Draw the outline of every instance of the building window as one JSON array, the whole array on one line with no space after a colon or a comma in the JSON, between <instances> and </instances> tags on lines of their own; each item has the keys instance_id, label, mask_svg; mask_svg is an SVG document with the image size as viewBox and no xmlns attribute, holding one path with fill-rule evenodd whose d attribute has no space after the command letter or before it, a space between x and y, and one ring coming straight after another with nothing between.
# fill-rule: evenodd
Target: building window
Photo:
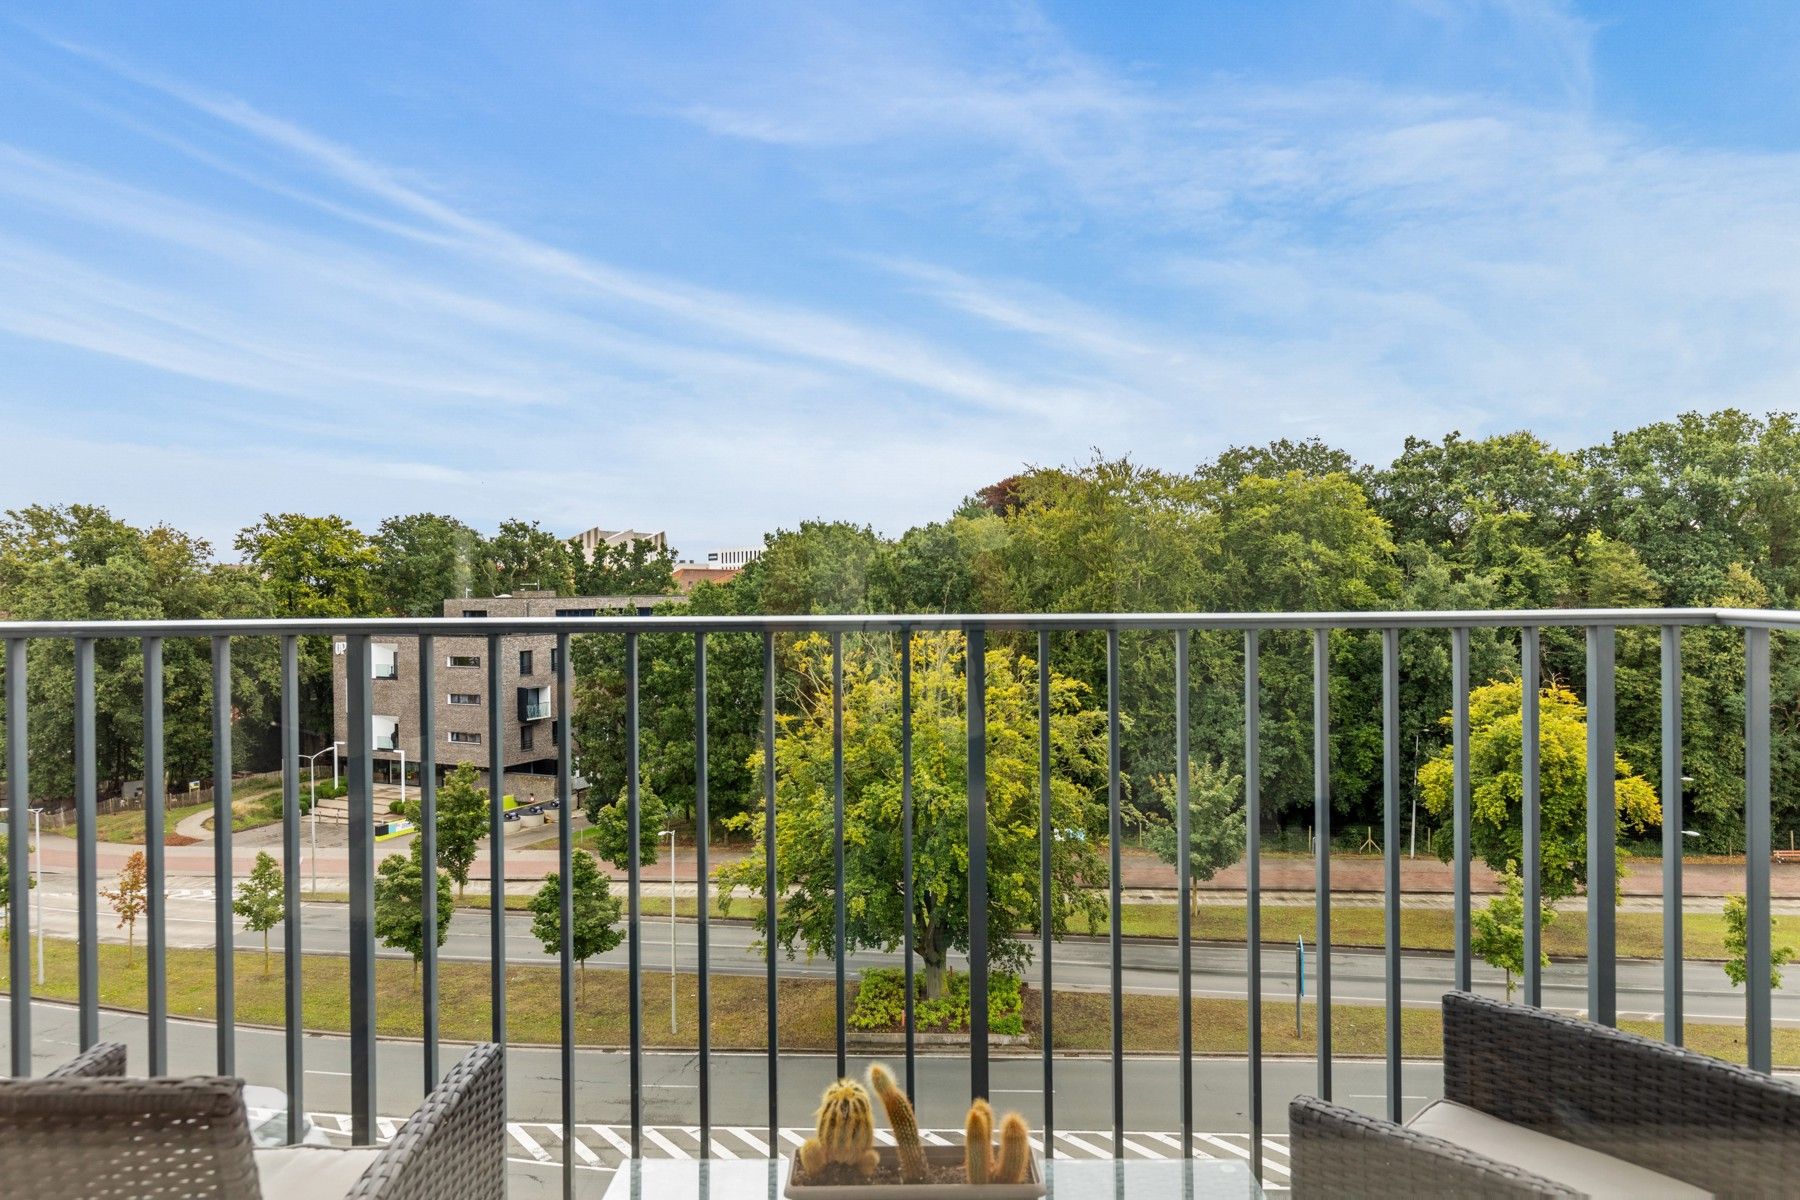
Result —
<instances>
[{"instance_id":1,"label":"building window","mask_svg":"<svg viewBox=\"0 0 1800 1200\"><path fill-rule=\"evenodd\" d=\"M482 659L477 655L453 655L447 657L447 666L454 668L480 668Z\"/></svg>"},{"instance_id":2,"label":"building window","mask_svg":"<svg viewBox=\"0 0 1800 1200\"><path fill-rule=\"evenodd\" d=\"M594 608L560 608L555 610L555 617L592 617L598 615L598 610Z\"/></svg>"},{"instance_id":3,"label":"building window","mask_svg":"<svg viewBox=\"0 0 1800 1200\"><path fill-rule=\"evenodd\" d=\"M448 736L448 741L453 744L480 745L482 740L480 733L457 731L449 731Z\"/></svg>"},{"instance_id":4,"label":"building window","mask_svg":"<svg viewBox=\"0 0 1800 1200\"><path fill-rule=\"evenodd\" d=\"M450 693L448 697L449 704L453 706L478 706L481 702L480 694L468 693Z\"/></svg>"},{"instance_id":5,"label":"building window","mask_svg":"<svg viewBox=\"0 0 1800 1200\"><path fill-rule=\"evenodd\" d=\"M525 725L521 727L521 733L520 744L522 749L527 750L533 749L535 738L535 728L530 725Z\"/></svg>"},{"instance_id":6,"label":"building window","mask_svg":"<svg viewBox=\"0 0 1800 1200\"><path fill-rule=\"evenodd\" d=\"M373 735L373 749L380 751L392 751L399 749L398 736L399 723L396 717L376 715L372 717Z\"/></svg>"},{"instance_id":7,"label":"building window","mask_svg":"<svg viewBox=\"0 0 1800 1200\"><path fill-rule=\"evenodd\" d=\"M560 672L561 666L560 648L552 648L550 652L549 668L552 674Z\"/></svg>"},{"instance_id":8,"label":"building window","mask_svg":"<svg viewBox=\"0 0 1800 1200\"><path fill-rule=\"evenodd\" d=\"M518 651L519 675L526 676L534 674L534 654L532 650L527 649Z\"/></svg>"},{"instance_id":9,"label":"building window","mask_svg":"<svg viewBox=\"0 0 1800 1200\"><path fill-rule=\"evenodd\" d=\"M482 609L464 609L462 615L466 618L484 618L488 616L488 610Z\"/></svg>"},{"instance_id":10,"label":"building window","mask_svg":"<svg viewBox=\"0 0 1800 1200\"><path fill-rule=\"evenodd\" d=\"M370 646L372 663L372 678L387 680L397 679L397 645L375 643Z\"/></svg>"}]
</instances>

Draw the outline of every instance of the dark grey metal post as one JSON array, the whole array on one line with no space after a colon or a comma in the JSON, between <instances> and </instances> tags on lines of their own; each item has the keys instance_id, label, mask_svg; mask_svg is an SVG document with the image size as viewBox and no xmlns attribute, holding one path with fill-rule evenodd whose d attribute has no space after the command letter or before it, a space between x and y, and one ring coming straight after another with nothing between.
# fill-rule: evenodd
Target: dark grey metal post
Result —
<instances>
[{"instance_id":1,"label":"dark grey metal post","mask_svg":"<svg viewBox=\"0 0 1800 1200\"><path fill-rule=\"evenodd\" d=\"M1193 1048L1192 977L1192 896L1190 768L1189 757L1190 696L1189 631L1180 629L1176 634L1176 746L1179 915L1178 942L1179 967L1178 1000L1180 1005L1179 1046L1180 1111L1183 1157L1192 1156L1194 1125L1192 1052Z\"/></svg>"},{"instance_id":2,"label":"dark grey metal post","mask_svg":"<svg viewBox=\"0 0 1800 1200\"><path fill-rule=\"evenodd\" d=\"M291 1144L299 1144L305 1132L304 1073L304 1030L302 1000L303 955L301 892L299 786L300 746L298 638L289 634L280 640L280 739L282 759L283 965L285 1022L284 1059L288 1114L287 1140Z\"/></svg>"},{"instance_id":3,"label":"dark grey metal post","mask_svg":"<svg viewBox=\"0 0 1800 1200\"><path fill-rule=\"evenodd\" d=\"M235 1076L235 933L232 908L234 887L232 778L233 774L231 648L229 637L216 636L211 639L213 692L212 720L214 793L213 800L215 899L215 1009L218 1074Z\"/></svg>"},{"instance_id":4,"label":"dark grey metal post","mask_svg":"<svg viewBox=\"0 0 1800 1200\"><path fill-rule=\"evenodd\" d=\"M1457 990L1472 990L1471 909L1471 843L1470 720L1469 713L1470 695L1469 630L1465 626L1452 629L1453 747L1453 877L1454 973Z\"/></svg>"},{"instance_id":5,"label":"dark grey metal post","mask_svg":"<svg viewBox=\"0 0 1800 1200\"><path fill-rule=\"evenodd\" d=\"M441 1079L439 1064L440 989L437 915L438 909L438 872L435 715L436 687L435 637L423 634L417 642L419 705L418 713L419 833L420 858L422 867L422 1008L423 1026L422 1069L424 1094L433 1092ZM501 703L497 695L489 702L497 709Z\"/></svg>"},{"instance_id":6,"label":"dark grey metal post","mask_svg":"<svg viewBox=\"0 0 1800 1200\"><path fill-rule=\"evenodd\" d=\"M562 1189L565 1200L574 1200L576 1179L575 1126L575 1080L574 881L572 823L574 796L570 718L572 707L570 636L566 633L557 633L555 714L558 812L557 846L559 879L560 1057L562 1168Z\"/></svg>"},{"instance_id":7,"label":"dark grey metal post","mask_svg":"<svg viewBox=\"0 0 1800 1200\"><path fill-rule=\"evenodd\" d=\"M968 895L970 1007L971 1099L989 1096L988 994L989 990L987 824L985 630L972 626L966 633L967 824L969 855L969 891Z\"/></svg>"},{"instance_id":8,"label":"dark grey metal post","mask_svg":"<svg viewBox=\"0 0 1800 1200\"><path fill-rule=\"evenodd\" d=\"M1684 963L1683 908L1683 784L1681 627L1667 624L1661 630L1661 707L1663 826L1663 912L1665 1041L1682 1046L1684 1035L1683 971Z\"/></svg>"},{"instance_id":9,"label":"dark grey metal post","mask_svg":"<svg viewBox=\"0 0 1800 1200\"><path fill-rule=\"evenodd\" d=\"M841 633L834 631L829 635L832 679L834 909L834 939L833 944L837 1074L841 1078L847 1073L847 905L846 882L843 666Z\"/></svg>"},{"instance_id":10,"label":"dark grey metal post","mask_svg":"<svg viewBox=\"0 0 1800 1200\"><path fill-rule=\"evenodd\" d=\"M1595 626L1587 630L1587 707L1588 729L1587 788L1588 1016L1593 1022L1616 1025L1616 912L1615 685L1614 681L1615 631L1611 626Z\"/></svg>"},{"instance_id":11,"label":"dark grey metal post","mask_svg":"<svg viewBox=\"0 0 1800 1200\"><path fill-rule=\"evenodd\" d=\"M641 836L641 786L639 720L639 633L625 634L627 826L628 850L628 965L630 1061L630 1141L633 1158L642 1157L643 1109L643 1060Z\"/></svg>"},{"instance_id":12,"label":"dark grey metal post","mask_svg":"<svg viewBox=\"0 0 1800 1200\"><path fill-rule=\"evenodd\" d=\"M916 1104L919 1100L916 1078L916 1057L914 933L914 835L912 739L913 735L912 691L912 633L904 628L900 631L901 647L900 659L902 734L902 822L903 964L904 1012L906 1048L906 1093Z\"/></svg>"},{"instance_id":13,"label":"dark grey metal post","mask_svg":"<svg viewBox=\"0 0 1800 1200\"><path fill-rule=\"evenodd\" d=\"M1541 846L1540 699L1541 653L1540 633L1536 627L1527 627L1521 630L1522 721L1522 833L1524 1001L1529 1005L1542 1006Z\"/></svg>"},{"instance_id":14,"label":"dark grey metal post","mask_svg":"<svg viewBox=\"0 0 1800 1200\"><path fill-rule=\"evenodd\" d=\"M1772 1072L1771 908L1771 743L1770 630L1752 627L1745 630L1746 937L1745 941L1746 989L1746 1063L1753 1071Z\"/></svg>"},{"instance_id":15,"label":"dark grey metal post","mask_svg":"<svg viewBox=\"0 0 1800 1200\"><path fill-rule=\"evenodd\" d=\"M711 1157L711 1092L709 958L709 777L707 722L708 701L706 635L702 632L695 635L695 739L696 743L695 832L697 908L696 921L698 961L697 976L700 1157Z\"/></svg>"},{"instance_id":16,"label":"dark grey metal post","mask_svg":"<svg viewBox=\"0 0 1800 1200\"><path fill-rule=\"evenodd\" d=\"M11 1072L22 1079L31 1075L31 999L29 895L29 840L25 833L30 824L27 670L27 641L22 638L5 639L6 682L6 757L8 790L7 807L10 835L8 847L8 929L12 932L9 947Z\"/></svg>"},{"instance_id":17,"label":"dark grey metal post","mask_svg":"<svg viewBox=\"0 0 1800 1200\"><path fill-rule=\"evenodd\" d=\"M1116 1160L1124 1156L1125 1101L1123 1055L1122 845L1124 838L1122 811L1120 632L1115 628L1107 631L1108 747L1109 873L1109 948L1110 952L1113 1149Z\"/></svg>"},{"instance_id":18,"label":"dark grey metal post","mask_svg":"<svg viewBox=\"0 0 1800 1200\"><path fill-rule=\"evenodd\" d=\"M1050 701L1050 632L1041 629L1038 634L1038 734L1039 780L1040 896L1039 926L1041 966L1041 1029L1043 1064L1043 1145L1046 1158L1055 1158L1053 983L1052 978L1052 953L1054 922L1052 887L1055 832L1052 813Z\"/></svg>"},{"instance_id":19,"label":"dark grey metal post","mask_svg":"<svg viewBox=\"0 0 1800 1200\"><path fill-rule=\"evenodd\" d=\"M348 824L350 1057L352 1142L356 1145L374 1145L376 1093L374 863L372 657L368 634L348 635L346 669Z\"/></svg>"},{"instance_id":20,"label":"dark grey metal post","mask_svg":"<svg viewBox=\"0 0 1800 1200\"><path fill-rule=\"evenodd\" d=\"M1330 864L1332 828L1330 777L1330 724L1329 629L1313 630L1314 705L1314 737L1315 907L1317 951L1316 998L1318 1053L1317 1072L1319 1098L1332 1099L1332 1058Z\"/></svg>"},{"instance_id":21,"label":"dark grey metal post","mask_svg":"<svg viewBox=\"0 0 1800 1200\"><path fill-rule=\"evenodd\" d=\"M1382 665L1384 933L1386 1078L1388 1120L1398 1124L1402 1118L1402 1043L1401 868L1399 660L1400 632L1396 627L1381 630Z\"/></svg>"},{"instance_id":22,"label":"dark grey metal post","mask_svg":"<svg viewBox=\"0 0 1800 1200\"><path fill-rule=\"evenodd\" d=\"M1251 1127L1251 1166L1259 1182L1263 1177L1263 1146L1262 973L1260 910L1260 702L1259 632L1253 629L1244 633L1244 776L1246 840L1246 908L1248 1103Z\"/></svg>"},{"instance_id":23,"label":"dark grey metal post","mask_svg":"<svg viewBox=\"0 0 1800 1200\"><path fill-rule=\"evenodd\" d=\"M166 869L164 828L166 788L164 720L164 674L163 639L148 636L141 641L143 665L144 805L146 872L146 992L148 1065L150 1076L166 1075L168 1050L166 953L167 949Z\"/></svg>"},{"instance_id":24,"label":"dark grey metal post","mask_svg":"<svg viewBox=\"0 0 1800 1200\"><path fill-rule=\"evenodd\" d=\"M78 898L78 1037L80 1049L86 1050L98 1042L99 1024L98 994L99 990L96 837L97 782L96 769L94 639L85 637L75 639L75 714L74 741L77 830Z\"/></svg>"},{"instance_id":25,"label":"dark grey metal post","mask_svg":"<svg viewBox=\"0 0 1800 1200\"><path fill-rule=\"evenodd\" d=\"M763 746L762 783L764 796L765 940L767 1055L766 1073L768 1129L767 1140L772 1152L778 1144L778 1086L779 1068L777 948L778 924L778 894L776 812L775 653L773 633L765 632L763 636Z\"/></svg>"},{"instance_id":26,"label":"dark grey metal post","mask_svg":"<svg viewBox=\"0 0 1800 1200\"><path fill-rule=\"evenodd\" d=\"M490 808L489 821L490 1000L492 1041L504 1048L507 1044L506 966L505 941L505 745L504 638L497 634L489 634L486 645L489 701L487 738L488 744Z\"/></svg>"}]
</instances>

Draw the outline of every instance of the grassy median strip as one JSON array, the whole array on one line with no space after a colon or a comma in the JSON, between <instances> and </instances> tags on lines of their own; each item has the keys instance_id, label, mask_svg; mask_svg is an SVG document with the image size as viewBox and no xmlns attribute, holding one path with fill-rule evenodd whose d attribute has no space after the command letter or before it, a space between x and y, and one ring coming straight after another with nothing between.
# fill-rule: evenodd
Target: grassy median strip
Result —
<instances>
[{"instance_id":1,"label":"grassy median strip","mask_svg":"<svg viewBox=\"0 0 1800 1200\"><path fill-rule=\"evenodd\" d=\"M711 978L711 1042L717 1049L753 1049L765 1046L765 985L760 977L720 974ZM554 967L522 965L507 968L509 1040L520 1043L555 1043L559 1036L559 972ZM834 989L830 980L784 979L779 983L779 1038L784 1049L824 1051L835 1047ZM619 1046L629 1042L627 977L623 970L589 969L577 995L576 1041L585 1046ZM489 1037L489 969L482 963L446 962L440 965L441 1036L451 1040L480 1041ZM667 973L645 972L642 990L645 1044L667 1048L695 1048L695 976L676 975L676 1033L670 1033L670 987ZM347 959L336 955L306 955L303 964L303 1025L314 1032L345 1032L348 1015ZM281 1027L285 1019L281 954L270 954L265 975L262 953L244 950L236 955L236 1015L240 1022ZM1096 992L1057 992L1055 999L1056 1046L1071 1052L1105 1051L1111 1046L1109 994ZM377 961L376 1021L381 1036L417 1037L422 1033L420 999L410 961L383 957ZM1124 1043L1127 1053L1168 1053L1178 1040L1179 1002L1173 996L1126 994ZM168 1005L171 1016L213 1018L213 954L207 950L173 949L168 952ZM1243 1054L1247 1043L1245 1002L1211 997L1193 1001L1195 1048L1202 1054ZM129 961L125 947L109 943L100 946L101 1005L137 1011L145 1007L145 956L141 947ZM1333 1008L1335 1052L1342 1055L1381 1055L1385 1047L1384 1009L1376 1005L1338 1005ZM1293 1003L1274 1001L1262 1005L1265 1053L1311 1055L1316 1047L1315 1006L1305 1005L1301 1033L1295 1036ZM51 938L46 943L47 980L33 995L64 1001L77 999L75 944ZM1435 1057L1442 1051L1438 1013L1428 1008L1407 1008L1402 1013L1402 1048L1408 1056ZM1689 1023L1688 1045L1734 1062L1744 1059L1743 1030L1735 1025ZM1775 1062L1800 1067L1800 1028L1774 1029ZM1039 995L1028 989L1024 1006L1030 1044L1040 1046ZM1627 1021L1624 1027L1658 1037L1660 1024ZM0 987L7 986L5 963L0 961Z\"/></svg>"}]
</instances>

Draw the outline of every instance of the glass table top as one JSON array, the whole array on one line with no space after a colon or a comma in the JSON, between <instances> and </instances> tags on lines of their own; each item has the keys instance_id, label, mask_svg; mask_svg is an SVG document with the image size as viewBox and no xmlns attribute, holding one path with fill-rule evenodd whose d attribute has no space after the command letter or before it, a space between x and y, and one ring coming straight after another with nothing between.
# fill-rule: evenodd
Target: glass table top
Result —
<instances>
[{"instance_id":1,"label":"glass table top","mask_svg":"<svg viewBox=\"0 0 1800 1200\"><path fill-rule=\"evenodd\" d=\"M1258 1200L1263 1194L1246 1162L1234 1160L1082 1160L1058 1159L1045 1163L1049 1195L1074 1200L1206 1200ZM604 1196L604 1200L782 1200L787 1174L787 1160L732 1160L726 1161L630 1160L620 1166Z\"/></svg>"}]
</instances>

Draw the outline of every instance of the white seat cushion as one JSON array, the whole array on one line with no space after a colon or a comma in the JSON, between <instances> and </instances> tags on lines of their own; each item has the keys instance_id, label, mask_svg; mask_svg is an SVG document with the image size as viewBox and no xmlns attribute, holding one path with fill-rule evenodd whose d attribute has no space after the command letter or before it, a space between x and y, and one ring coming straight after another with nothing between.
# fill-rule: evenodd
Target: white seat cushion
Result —
<instances>
[{"instance_id":1,"label":"white seat cushion","mask_svg":"<svg viewBox=\"0 0 1800 1200\"><path fill-rule=\"evenodd\" d=\"M1500 1120L1488 1113L1441 1099L1428 1106L1408 1122L1407 1128L1441 1139L1481 1155L1556 1182L1593 1197L1638 1198L1686 1198L1711 1196L1709 1192L1599 1151Z\"/></svg>"},{"instance_id":2,"label":"white seat cushion","mask_svg":"<svg viewBox=\"0 0 1800 1200\"><path fill-rule=\"evenodd\" d=\"M380 1153L378 1148L344 1148L321 1146L293 1146L254 1150L254 1158L263 1200L342 1200Z\"/></svg>"}]
</instances>

